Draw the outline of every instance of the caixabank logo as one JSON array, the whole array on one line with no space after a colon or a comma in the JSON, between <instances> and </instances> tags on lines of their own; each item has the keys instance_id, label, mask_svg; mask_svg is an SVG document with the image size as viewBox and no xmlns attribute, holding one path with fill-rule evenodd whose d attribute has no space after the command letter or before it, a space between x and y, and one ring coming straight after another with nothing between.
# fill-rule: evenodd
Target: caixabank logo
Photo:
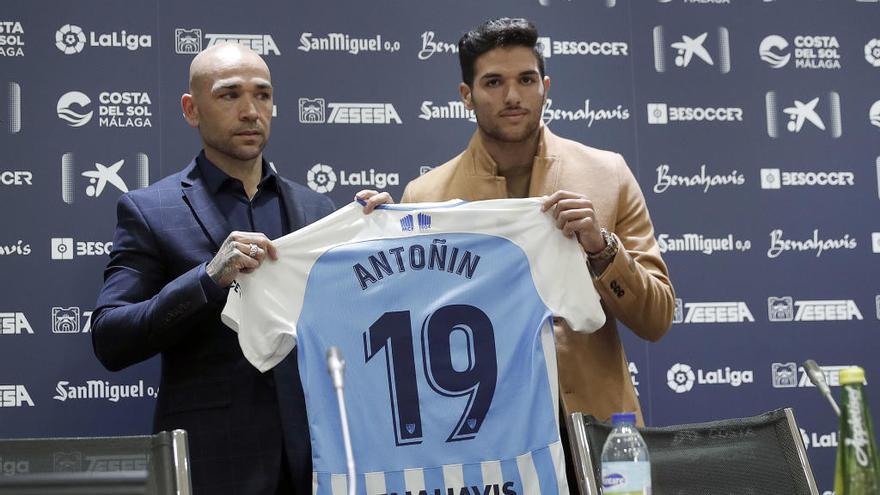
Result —
<instances>
[{"instance_id":1,"label":"caixabank logo","mask_svg":"<svg viewBox=\"0 0 880 495\"><path fill-rule=\"evenodd\" d=\"M765 93L765 103L767 118L767 133L772 138L777 139L787 135L811 136L822 135L829 135L833 138L840 138L842 134L841 99L839 93L832 91L825 93L803 96L780 95L776 90ZM779 125L784 121L784 126Z\"/></svg>"},{"instance_id":2,"label":"caixabank logo","mask_svg":"<svg viewBox=\"0 0 880 495\"><path fill-rule=\"evenodd\" d=\"M336 32L319 35L309 32L304 32L300 34L298 50L304 52L340 52L355 55L367 53L397 53L401 47L400 41L386 39L380 33L369 37L357 37L346 33Z\"/></svg>"},{"instance_id":3,"label":"caixabank logo","mask_svg":"<svg viewBox=\"0 0 880 495\"><path fill-rule=\"evenodd\" d=\"M768 300L768 318L770 322L832 321L864 320L862 314L854 300L849 299L843 300L795 300L790 296L783 296L779 297L771 296Z\"/></svg>"},{"instance_id":4,"label":"caixabank logo","mask_svg":"<svg viewBox=\"0 0 880 495\"><path fill-rule=\"evenodd\" d=\"M73 204L81 200L95 199L112 196L114 200L120 193L149 186L149 157L144 153L138 152L130 155L105 157L99 161L82 158L80 154L68 152L62 155L61 162L61 195L64 202L68 204Z\"/></svg>"},{"instance_id":5,"label":"caixabank logo","mask_svg":"<svg viewBox=\"0 0 880 495\"><path fill-rule=\"evenodd\" d=\"M381 190L389 186L396 186L400 184L398 172L382 172L374 169L350 170L339 169L338 175L331 165L317 163L307 171L306 184L314 191L321 193L327 193L333 190L337 185L344 186L355 186L359 188L366 186L374 187Z\"/></svg>"},{"instance_id":6,"label":"caixabank logo","mask_svg":"<svg viewBox=\"0 0 880 495\"><path fill-rule=\"evenodd\" d=\"M731 323L754 322L755 320L747 304L742 301L708 302L692 302L684 303L681 298L676 298L673 319L673 323L681 324L702 323Z\"/></svg>"},{"instance_id":7,"label":"caixabank logo","mask_svg":"<svg viewBox=\"0 0 880 495\"><path fill-rule=\"evenodd\" d=\"M55 45L63 54L70 55L81 53L86 47L99 48L125 49L132 51L152 47L152 36L148 34L130 33L125 30L105 32L88 31L76 24L64 24L55 32Z\"/></svg>"},{"instance_id":8,"label":"caixabank logo","mask_svg":"<svg viewBox=\"0 0 880 495\"><path fill-rule=\"evenodd\" d=\"M246 47L260 55L282 55L271 34L214 33L203 33L202 28L174 28L174 39L175 53L185 55L194 55L203 50L222 43L235 43Z\"/></svg>"},{"instance_id":9,"label":"caixabank logo","mask_svg":"<svg viewBox=\"0 0 880 495\"><path fill-rule=\"evenodd\" d=\"M711 188L724 187L736 187L744 185L746 181L744 174L735 169L725 173L710 173L706 163L701 164L699 173L690 174L673 170L669 164L663 163L656 168L657 174L657 179L652 191L657 194L662 194L670 190L679 188L701 190L704 194L709 192Z\"/></svg>"},{"instance_id":10,"label":"caixabank logo","mask_svg":"<svg viewBox=\"0 0 880 495\"><path fill-rule=\"evenodd\" d=\"M710 369L694 368L690 365L685 363L675 363L667 370L667 386L677 394L684 394L692 391L695 386L722 386L739 387L745 384L754 384L754 372L750 370L739 370L726 366L722 368Z\"/></svg>"},{"instance_id":11,"label":"caixabank logo","mask_svg":"<svg viewBox=\"0 0 880 495\"><path fill-rule=\"evenodd\" d=\"M23 57L25 54L24 49L25 45L24 36L25 31L20 21L8 20L0 20L0 57Z\"/></svg>"},{"instance_id":12,"label":"caixabank logo","mask_svg":"<svg viewBox=\"0 0 880 495\"><path fill-rule=\"evenodd\" d=\"M152 99L147 91L101 91L94 100L98 103L92 107L93 99L83 92L75 90L61 94L56 105L57 117L71 127L83 127L92 122L103 128L152 128Z\"/></svg>"},{"instance_id":13,"label":"caixabank logo","mask_svg":"<svg viewBox=\"0 0 880 495\"><path fill-rule=\"evenodd\" d=\"M21 130L21 87L19 83L11 81L6 84L5 112L3 126L9 134L18 134Z\"/></svg>"},{"instance_id":14,"label":"caixabank logo","mask_svg":"<svg viewBox=\"0 0 880 495\"><path fill-rule=\"evenodd\" d=\"M837 37L833 35L795 35L787 38L777 34L771 34L762 39L758 47L759 57L773 69L787 68L817 70L841 70L841 48Z\"/></svg>"},{"instance_id":15,"label":"caixabank logo","mask_svg":"<svg viewBox=\"0 0 880 495\"><path fill-rule=\"evenodd\" d=\"M393 104L389 103L352 103L326 102L324 98L299 98L299 122L303 124L341 124L372 125L403 124Z\"/></svg>"},{"instance_id":16,"label":"caixabank logo","mask_svg":"<svg viewBox=\"0 0 880 495\"><path fill-rule=\"evenodd\" d=\"M660 24L653 28L654 64L655 70L659 73L665 73L674 68L683 69L707 68L725 74L729 73L731 69L730 40L729 30L722 26L708 30L696 30L686 33L672 33ZM674 62L671 66L667 60L671 57Z\"/></svg>"}]
</instances>

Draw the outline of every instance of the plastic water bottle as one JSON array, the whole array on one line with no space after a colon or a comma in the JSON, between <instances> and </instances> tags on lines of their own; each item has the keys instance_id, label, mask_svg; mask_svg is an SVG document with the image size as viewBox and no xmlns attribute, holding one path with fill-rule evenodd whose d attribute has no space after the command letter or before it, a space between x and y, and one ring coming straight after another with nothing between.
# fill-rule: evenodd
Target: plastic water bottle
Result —
<instances>
[{"instance_id":1,"label":"plastic water bottle","mask_svg":"<svg viewBox=\"0 0 880 495\"><path fill-rule=\"evenodd\" d=\"M651 495L651 471L647 445L635 427L636 418L635 413L617 413L612 415L612 424L613 428L602 449L601 460L602 490L604 494Z\"/></svg>"}]
</instances>

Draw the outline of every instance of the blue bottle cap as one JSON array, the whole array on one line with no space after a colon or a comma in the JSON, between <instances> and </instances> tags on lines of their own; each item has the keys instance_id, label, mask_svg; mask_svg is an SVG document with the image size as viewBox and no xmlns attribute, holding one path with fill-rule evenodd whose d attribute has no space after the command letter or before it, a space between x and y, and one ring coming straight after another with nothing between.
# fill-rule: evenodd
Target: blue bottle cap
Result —
<instances>
[{"instance_id":1,"label":"blue bottle cap","mask_svg":"<svg viewBox=\"0 0 880 495\"><path fill-rule=\"evenodd\" d=\"M623 412L621 413L613 413L611 418L613 426L621 423L626 423L630 424L635 425L636 421L636 416L635 412Z\"/></svg>"}]
</instances>

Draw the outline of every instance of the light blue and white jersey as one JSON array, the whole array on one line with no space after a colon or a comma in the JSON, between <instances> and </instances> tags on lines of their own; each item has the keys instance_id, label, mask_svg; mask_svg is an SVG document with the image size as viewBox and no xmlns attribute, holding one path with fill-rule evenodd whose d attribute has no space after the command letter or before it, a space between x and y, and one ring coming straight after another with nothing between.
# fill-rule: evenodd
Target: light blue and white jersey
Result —
<instances>
[{"instance_id":1,"label":"light blue and white jersey","mask_svg":"<svg viewBox=\"0 0 880 495\"><path fill-rule=\"evenodd\" d=\"M366 216L354 202L324 219L275 241L279 259L237 279L222 315L225 323L238 332L244 355L260 370L270 370L298 345L298 364L307 404L313 454L315 494L346 494L346 463L337 403L325 357L329 347L337 346L346 360L346 402L358 479L358 493L368 495L543 495L568 493L558 422L558 390L552 316L564 318L577 331L596 331L605 320L580 244L562 234L550 213L542 213L540 198L467 202L459 201L385 206Z\"/></svg>"}]
</instances>

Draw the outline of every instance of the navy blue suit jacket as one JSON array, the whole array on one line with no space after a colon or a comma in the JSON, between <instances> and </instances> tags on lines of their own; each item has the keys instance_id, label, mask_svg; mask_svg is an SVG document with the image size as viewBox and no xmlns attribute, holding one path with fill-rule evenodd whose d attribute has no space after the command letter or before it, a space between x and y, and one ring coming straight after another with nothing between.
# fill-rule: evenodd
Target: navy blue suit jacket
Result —
<instances>
[{"instance_id":1,"label":"navy blue suit jacket","mask_svg":"<svg viewBox=\"0 0 880 495\"><path fill-rule=\"evenodd\" d=\"M290 470L298 493L311 494L311 455L304 399L294 353L272 370L263 375L245 360L233 331L221 323L219 315L225 301L210 301L200 283L198 270L213 257L231 230L205 186L194 159L185 169L146 188L125 193L117 202L117 223L110 260L92 320L93 344L97 357L109 370L118 370L160 354L162 358L160 387L154 418L155 431L182 428L188 431L193 482L196 494L272 494L282 468L282 441L287 448ZM313 222L332 212L335 207L328 198L279 176L283 202L292 231Z\"/></svg>"}]
</instances>

